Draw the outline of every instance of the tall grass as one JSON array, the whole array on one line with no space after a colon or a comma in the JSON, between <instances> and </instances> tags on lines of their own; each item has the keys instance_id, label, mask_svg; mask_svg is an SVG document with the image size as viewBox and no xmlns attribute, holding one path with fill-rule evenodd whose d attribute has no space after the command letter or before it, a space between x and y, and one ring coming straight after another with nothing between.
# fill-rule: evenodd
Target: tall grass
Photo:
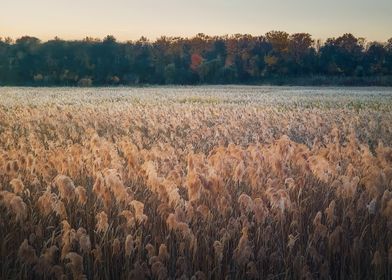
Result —
<instances>
[{"instance_id":1,"label":"tall grass","mask_svg":"<svg viewBox=\"0 0 392 280\"><path fill-rule=\"evenodd\" d=\"M332 106L321 98L318 103L299 102L294 95L292 103L264 106L258 102L239 104L207 102L143 101L136 104L79 97L66 104L60 102L56 105L41 101L33 105L17 101L9 107L1 107L0 166L0 279L392 279L392 114L388 102L377 108L362 106L360 110L347 106L347 99Z\"/></svg>"}]
</instances>

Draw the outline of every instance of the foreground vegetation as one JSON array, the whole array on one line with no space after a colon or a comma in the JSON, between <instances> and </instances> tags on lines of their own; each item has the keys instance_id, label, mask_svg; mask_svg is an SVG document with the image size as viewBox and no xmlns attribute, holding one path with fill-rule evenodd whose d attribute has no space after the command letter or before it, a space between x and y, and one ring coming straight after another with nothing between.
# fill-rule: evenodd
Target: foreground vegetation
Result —
<instances>
[{"instance_id":1,"label":"foreground vegetation","mask_svg":"<svg viewBox=\"0 0 392 280\"><path fill-rule=\"evenodd\" d=\"M337 38L329 38L323 43L316 41L307 33L290 34L278 31L272 31L262 36L240 35L211 37L200 33L193 38L163 37L151 42L142 37L139 41L119 42L112 36L108 36L102 40L90 38L80 41L65 41L58 38L45 42L33 37L25 36L14 41L9 38L0 39L0 85L49 86L57 85L70 86L160 84L240 84L333 85L392 86L392 38L386 42L367 42L362 38L357 38L351 34L345 34Z\"/></svg>"},{"instance_id":2,"label":"foreground vegetation","mask_svg":"<svg viewBox=\"0 0 392 280\"><path fill-rule=\"evenodd\" d=\"M0 101L0 279L290 279L392 279L392 93L384 89L370 91L290 89L252 88L235 88L92 89L69 90L63 89L1 89Z\"/></svg>"}]
</instances>

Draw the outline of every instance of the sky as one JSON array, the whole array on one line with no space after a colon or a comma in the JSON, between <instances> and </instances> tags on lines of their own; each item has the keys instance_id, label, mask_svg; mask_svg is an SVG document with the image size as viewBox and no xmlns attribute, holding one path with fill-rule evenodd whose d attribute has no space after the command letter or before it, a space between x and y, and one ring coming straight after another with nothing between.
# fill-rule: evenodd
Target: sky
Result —
<instances>
[{"instance_id":1,"label":"sky","mask_svg":"<svg viewBox=\"0 0 392 280\"><path fill-rule=\"evenodd\" d=\"M136 40L143 35L152 40L164 35L189 37L201 32L209 35L242 34L262 35L271 30L281 30L289 33L308 32L316 39L325 39L329 37L336 37L349 32L358 37L364 37L369 41L385 41L392 37L392 0L276 0L272 1L260 0L200 0L194 1L184 0L93 0L0 0L0 37L8 36L15 39L24 35L34 36L46 41L57 36L63 39L82 39L86 37L102 38L107 35L114 35L119 41Z\"/></svg>"}]
</instances>

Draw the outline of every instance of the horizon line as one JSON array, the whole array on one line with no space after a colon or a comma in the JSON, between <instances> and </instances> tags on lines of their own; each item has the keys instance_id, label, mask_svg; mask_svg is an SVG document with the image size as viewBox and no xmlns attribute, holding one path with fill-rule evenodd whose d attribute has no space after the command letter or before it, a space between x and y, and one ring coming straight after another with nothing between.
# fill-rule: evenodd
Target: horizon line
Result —
<instances>
[{"instance_id":1,"label":"horizon line","mask_svg":"<svg viewBox=\"0 0 392 280\"><path fill-rule=\"evenodd\" d=\"M11 39L12 42L24 37L31 37L36 38L43 43L56 40L67 41L85 41L86 39L90 39L96 41L102 41L109 36L113 36L116 40L116 42L121 43L136 42L145 39L149 42L155 42L162 38L175 39L177 38L186 40L195 38L202 35L208 38L231 38L237 36L266 37L264 36L269 32L275 31L284 32L290 35L304 33L310 35L315 42L324 42L329 39L335 39L340 37L346 34L352 34L355 38L359 39L363 39L366 43L373 42L385 43L392 39L392 35L387 39L368 40L366 36L357 36L352 32L343 32L336 36L332 35L324 38L315 38L311 33L307 32L288 32L283 30L275 29L276 30L271 30L263 34L256 35L251 33L229 33L218 35L212 35L202 32L197 33L193 35L160 35L153 38L142 35L137 38L129 39L123 39L124 36L120 36L112 34L107 34L102 37L96 36L92 36L88 35L81 37L73 37L65 36L65 37L57 35L53 36L39 36L26 34L17 36L2 36L0 33L0 39Z\"/></svg>"}]
</instances>

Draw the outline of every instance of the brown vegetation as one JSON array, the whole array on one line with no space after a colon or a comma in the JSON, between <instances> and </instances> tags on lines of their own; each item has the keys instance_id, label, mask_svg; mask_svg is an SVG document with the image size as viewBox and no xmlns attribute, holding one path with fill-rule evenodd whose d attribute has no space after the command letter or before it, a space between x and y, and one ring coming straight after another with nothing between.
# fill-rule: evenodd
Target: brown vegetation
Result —
<instances>
[{"instance_id":1,"label":"brown vegetation","mask_svg":"<svg viewBox=\"0 0 392 280\"><path fill-rule=\"evenodd\" d=\"M329 108L318 105L310 107L264 107L257 103L243 105L164 103L149 102L120 104L98 100L83 103L52 105L16 105L0 108L0 265L0 278L69 279L354 279L387 279L392 277L392 171L391 113L390 107L354 109L350 106Z\"/></svg>"}]
</instances>

